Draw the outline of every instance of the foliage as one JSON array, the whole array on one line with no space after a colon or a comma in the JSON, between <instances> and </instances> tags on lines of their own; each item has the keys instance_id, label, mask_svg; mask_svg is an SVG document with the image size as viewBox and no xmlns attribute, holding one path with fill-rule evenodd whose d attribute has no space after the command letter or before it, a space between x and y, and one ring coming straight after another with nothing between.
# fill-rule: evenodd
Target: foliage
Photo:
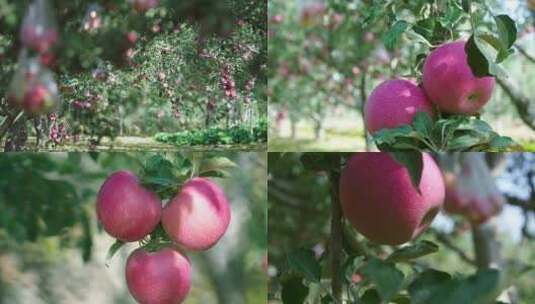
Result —
<instances>
[{"instance_id":1,"label":"foliage","mask_svg":"<svg viewBox=\"0 0 535 304\"><path fill-rule=\"evenodd\" d=\"M263 120L252 128L244 126L237 126L226 129L214 127L206 129L182 132L174 133L159 133L155 135L155 139L162 142L174 144L180 146L211 145L247 144L261 142L267 142L267 124L265 120Z\"/></svg>"}]
</instances>

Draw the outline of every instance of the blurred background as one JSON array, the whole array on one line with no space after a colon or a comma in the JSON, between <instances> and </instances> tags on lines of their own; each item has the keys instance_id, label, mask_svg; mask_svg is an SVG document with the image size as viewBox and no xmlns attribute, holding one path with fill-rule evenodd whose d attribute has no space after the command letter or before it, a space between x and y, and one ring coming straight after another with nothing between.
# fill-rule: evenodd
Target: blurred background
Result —
<instances>
[{"instance_id":1,"label":"blurred background","mask_svg":"<svg viewBox=\"0 0 535 304\"><path fill-rule=\"evenodd\" d=\"M486 163L489 169L482 171L475 167L462 171L456 171L457 180L464 185L470 184L462 196L497 198L503 205L487 214L482 223L467 215L440 212L429 229L417 239L432 241L440 247L437 252L418 259L418 264L424 268L428 267L454 275L469 275L484 267L498 267L507 273L526 267L531 270L535 264L535 153L484 154L475 152L472 156ZM292 276L289 255L300 248L314 251L315 258L321 266L321 284L307 284L310 288L306 303L320 303L322 297L329 293L331 274L329 263L331 212L331 189L328 173L314 167L312 160L324 153L269 153L268 199L269 205L268 243L269 253L269 303L279 303L284 280ZM535 277L532 271L514 277L512 291L516 300L504 303L531 303L535 296L533 288ZM359 235L355 238L361 246L381 257L386 257L394 247L377 245ZM356 274L346 273L348 284L362 291L366 287L357 284L364 279ZM440 155L442 173L451 172L446 159L453 155ZM463 175L469 170L472 175L467 179ZM349 268L342 258L340 264ZM468 161L468 166L474 163L473 158ZM484 198L484 204L491 203ZM489 183L481 182L486 179ZM473 212L480 215L480 211Z\"/></svg>"},{"instance_id":2,"label":"blurred background","mask_svg":"<svg viewBox=\"0 0 535 304\"><path fill-rule=\"evenodd\" d=\"M102 153L98 154L69 153L30 154L24 153L2 153L0 157L0 303L18 304L63 303L135 303L128 292L124 276L126 259L135 246L131 244L123 247L111 260L106 260L107 250L116 241L97 226L95 207L96 195L102 183L108 175L118 169L139 170L142 162L153 154ZM227 232L216 246L206 252L187 254L192 261L192 289L185 303L264 303L267 291L265 265L267 257L266 153L219 153L238 164L239 168L232 170L229 178L214 180L223 187L232 207L232 220Z\"/></svg>"},{"instance_id":3,"label":"blurred background","mask_svg":"<svg viewBox=\"0 0 535 304\"><path fill-rule=\"evenodd\" d=\"M394 49L387 49L384 43L385 35L391 28L387 20L395 17L413 22L419 17L419 11L427 5L432 5L436 1L395 1L397 17L382 4L370 1L304 0L269 0L268 16L269 80L268 86L270 130L269 151L363 151L373 148L373 143L366 136L362 116L363 103L374 87L383 81L395 77L414 78L414 71L420 53L427 52L427 44L419 42L415 34L405 33ZM511 137L523 146L523 150L530 151L535 150L535 126L533 122L533 88L535 84L535 4L527 0L488 0L471 2L487 6L494 14L506 13L516 22L518 33L515 54L502 63L509 76L508 88L497 84L491 101L485 106L482 119L486 121L501 135ZM469 23L464 19L455 26L454 35L466 37L469 31ZM450 9L454 3L460 9L460 1L452 0L445 2ZM454 10L449 10L443 14L452 14ZM507 95L507 90L515 96Z\"/></svg>"}]
</instances>

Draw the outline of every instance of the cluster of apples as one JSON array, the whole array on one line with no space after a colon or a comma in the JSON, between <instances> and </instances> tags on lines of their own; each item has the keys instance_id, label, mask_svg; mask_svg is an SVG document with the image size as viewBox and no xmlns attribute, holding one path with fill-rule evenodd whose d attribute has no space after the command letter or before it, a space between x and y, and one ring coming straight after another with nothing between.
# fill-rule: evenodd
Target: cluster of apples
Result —
<instances>
[{"instance_id":1,"label":"cluster of apples","mask_svg":"<svg viewBox=\"0 0 535 304\"><path fill-rule=\"evenodd\" d=\"M29 59L24 57L20 60L18 69L15 74L7 91L7 99L10 105L17 109L23 109L26 114L31 117L51 112L56 108L59 103L59 91L52 72L47 69L43 68L37 59Z\"/></svg>"},{"instance_id":2,"label":"cluster of apples","mask_svg":"<svg viewBox=\"0 0 535 304\"><path fill-rule=\"evenodd\" d=\"M423 81L420 86L411 81L403 79L396 79L384 81L372 91L365 106L365 115L366 127L371 134L383 129L388 129L410 124L417 112L424 112L429 114L432 118L436 117L435 105L441 112L451 114L472 115L478 113L483 106L489 101L496 81L493 77L475 77L468 63L465 49L466 41L457 41L444 44L432 51L426 59L423 68Z\"/></svg>"},{"instance_id":3,"label":"cluster of apples","mask_svg":"<svg viewBox=\"0 0 535 304\"><path fill-rule=\"evenodd\" d=\"M441 169L429 154L423 152L423 167L418 187L414 186L407 169L387 152L357 153L349 159L341 174L339 188L341 206L344 215L356 230L373 242L380 244L397 245L411 241L425 231L442 208L450 213L461 214L475 224L480 224L499 213L504 202L502 195L497 191L483 159L468 159L464 161L463 169L457 177L447 173L443 175Z\"/></svg>"},{"instance_id":4,"label":"cluster of apples","mask_svg":"<svg viewBox=\"0 0 535 304\"><path fill-rule=\"evenodd\" d=\"M100 189L97 200L96 208L99 221L107 233L121 241L128 242L140 241L153 232L160 223L173 244L154 251L141 247L135 250L129 257L126 264L126 280L130 293L140 303L181 303L186 297L190 289L191 279L191 265L189 259L181 251L197 251L206 250L215 245L227 230L231 217L231 210L223 190L215 183L205 178L193 178L186 182L178 193L162 209L162 203L157 195L142 185L138 177L130 171L118 171L109 176Z\"/></svg>"},{"instance_id":5,"label":"cluster of apples","mask_svg":"<svg viewBox=\"0 0 535 304\"><path fill-rule=\"evenodd\" d=\"M52 73L44 64L48 64L52 62L54 56L51 50L57 43L59 39L59 34L52 15L52 10L47 1L48 0L35 0L29 6L23 21L20 33L20 40L25 48L22 52L19 62L19 67L11 83L7 93L7 98L11 106L22 109L28 116L36 116L53 112L59 103L59 94L57 86ZM28 51L37 53L36 59L28 58Z\"/></svg>"}]
</instances>

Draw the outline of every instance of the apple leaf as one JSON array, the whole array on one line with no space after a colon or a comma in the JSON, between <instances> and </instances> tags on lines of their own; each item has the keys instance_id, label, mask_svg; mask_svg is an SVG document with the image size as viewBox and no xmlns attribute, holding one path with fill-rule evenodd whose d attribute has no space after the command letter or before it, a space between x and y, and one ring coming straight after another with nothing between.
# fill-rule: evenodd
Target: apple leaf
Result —
<instances>
[{"instance_id":1,"label":"apple leaf","mask_svg":"<svg viewBox=\"0 0 535 304\"><path fill-rule=\"evenodd\" d=\"M423 156L421 152L390 152L396 161L397 161L402 165L407 168L409 174L413 185L419 192L419 186L422 174L423 166Z\"/></svg>"},{"instance_id":2,"label":"apple leaf","mask_svg":"<svg viewBox=\"0 0 535 304\"><path fill-rule=\"evenodd\" d=\"M289 268L294 271L304 276L308 281L313 282L319 283L321 276L321 269L320 265L316 259L313 251L309 249L304 248L300 248L289 253L287 259Z\"/></svg>"},{"instance_id":3,"label":"apple leaf","mask_svg":"<svg viewBox=\"0 0 535 304\"><path fill-rule=\"evenodd\" d=\"M402 34L406 31L410 24L403 20L398 20L392 25L390 29L385 35L383 39L383 42L386 48L390 50L394 49L397 42L400 38Z\"/></svg>"},{"instance_id":4,"label":"apple leaf","mask_svg":"<svg viewBox=\"0 0 535 304\"><path fill-rule=\"evenodd\" d=\"M437 252L439 248L435 243L428 241L423 240L412 245L403 247L398 249L391 254L386 260L392 262L404 262L408 261L430 254Z\"/></svg>"},{"instance_id":5,"label":"apple leaf","mask_svg":"<svg viewBox=\"0 0 535 304\"><path fill-rule=\"evenodd\" d=\"M304 285L302 277L298 276L291 276L282 281L282 287L281 296L283 304L300 304L304 302L309 292L309 288L305 285Z\"/></svg>"},{"instance_id":6,"label":"apple leaf","mask_svg":"<svg viewBox=\"0 0 535 304\"><path fill-rule=\"evenodd\" d=\"M361 273L374 284L382 300L388 303L389 300L395 296L402 287L404 276L402 272L392 263L382 261L373 257L361 268Z\"/></svg>"},{"instance_id":7,"label":"apple leaf","mask_svg":"<svg viewBox=\"0 0 535 304\"><path fill-rule=\"evenodd\" d=\"M505 48L507 49L511 48L516 40L517 36L517 30L515 22L507 15L503 14L504 15L499 15L494 17L497 26L498 32L499 37Z\"/></svg>"}]
</instances>

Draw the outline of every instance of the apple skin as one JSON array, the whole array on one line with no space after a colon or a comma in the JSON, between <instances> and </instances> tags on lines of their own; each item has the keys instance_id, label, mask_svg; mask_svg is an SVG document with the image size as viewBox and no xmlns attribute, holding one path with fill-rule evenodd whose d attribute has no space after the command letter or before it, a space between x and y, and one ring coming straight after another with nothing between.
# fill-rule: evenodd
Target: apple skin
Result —
<instances>
[{"instance_id":1,"label":"apple skin","mask_svg":"<svg viewBox=\"0 0 535 304\"><path fill-rule=\"evenodd\" d=\"M379 244L394 245L402 244L412 240L422 233L430 224L441 208L444 200L445 192L444 182L441 171L430 155L423 153L423 169L419 188L420 194L413 185L407 169L386 152L379 152L375 153L357 153L349 159L341 175L339 189L341 205L344 215L356 230L372 241Z\"/></svg>"},{"instance_id":2,"label":"apple skin","mask_svg":"<svg viewBox=\"0 0 535 304\"><path fill-rule=\"evenodd\" d=\"M193 178L184 185L181 190L165 207L162 214L162 224L169 237L175 242L186 249L194 251L206 250L215 245L227 230L231 217L231 209L223 191L217 184L205 178Z\"/></svg>"},{"instance_id":3,"label":"apple skin","mask_svg":"<svg viewBox=\"0 0 535 304\"><path fill-rule=\"evenodd\" d=\"M160 221L161 217L162 207L161 202L155 194L142 186L137 176L131 172L123 170L114 173L108 177L102 186L98 194L96 208L99 221L102 224L105 231L112 236L124 242L131 242L140 240L153 231Z\"/></svg>"},{"instance_id":4,"label":"apple skin","mask_svg":"<svg viewBox=\"0 0 535 304\"><path fill-rule=\"evenodd\" d=\"M423 86L425 91L431 102L436 104L443 112L453 114L465 114L470 115L478 113L483 106L490 100L495 84L495 79L492 77L484 77L478 78L474 76L470 67L468 64L464 41L456 41L458 42L446 43L432 51L425 61L423 71Z\"/></svg>"},{"instance_id":5,"label":"apple skin","mask_svg":"<svg viewBox=\"0 0 535 304\"><path fill-rule=\"evenodd\" d=\"M367 129L371 134L385 128L395 128L404 125L411 124L416 113L421 112L427 112L432 118L435 116L433 106L428 100L423 90L412 82L402 79L386 80L376 87L370 95L365 106L365 117Z\"/></svg>"},{"instance_id":6,"label":"apple skin","mask_svg":"<svg viewBox=\"0 0 535 304\"><path fill-rule=\"evenodd\" d=\"M140 303L145 304L175 304L182 303L189 292L191 285L191 264L187 257L172 248L164 248L154 252L149 252L142 248L139 248L130 255L127 261L125 275L128 288L133 297Z\"/></svg>"}]
</instances>

